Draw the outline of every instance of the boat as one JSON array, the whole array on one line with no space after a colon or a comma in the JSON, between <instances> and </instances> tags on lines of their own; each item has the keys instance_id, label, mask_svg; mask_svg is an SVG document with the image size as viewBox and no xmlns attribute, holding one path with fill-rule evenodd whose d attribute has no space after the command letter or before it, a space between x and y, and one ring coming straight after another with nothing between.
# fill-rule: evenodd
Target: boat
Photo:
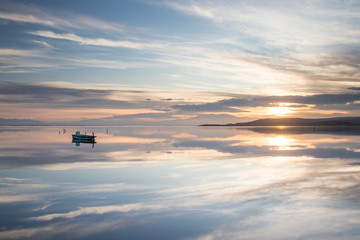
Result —
<instances>
[{"instance_id":1,"label":"boat","mask_svg":"<svg viewBox=\"0 0 360 240\"><path fill-rule=\"evenodd\" d=\"M96 143L95 140L96 136L95 136L93 131L92 134L93 135L87 135L86 133L84 134L80 134L80 131L76 131L76 133L74 134L72 134L72 142L77 144L76 145L76 146L80 146L80 143L92 143L92 144Z\"/></svg>"}]
</instances>

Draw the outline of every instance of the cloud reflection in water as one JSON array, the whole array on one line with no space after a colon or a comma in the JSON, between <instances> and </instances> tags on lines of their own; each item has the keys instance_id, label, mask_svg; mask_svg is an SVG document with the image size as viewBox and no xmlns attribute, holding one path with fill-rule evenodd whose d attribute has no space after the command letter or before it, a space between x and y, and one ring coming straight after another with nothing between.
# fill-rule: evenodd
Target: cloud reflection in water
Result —
<instances>
[{"instance_id":1,"label":"cloud reflection in water","mask_svg":"<svg viewBox=\"0 0 360 240\"><path fill-rule=\"evenodd\" d=\"M22 131L0 131L1 150L0 163L0 210L2 214L0 221L0 239L47 238L55 239L72 238L144 239L150 236L157 239L239 239L297 239L357 239L360 235L359 224L360 198L359 149L360 135L337 132L312 132L290 129L290 132L269 129L265 131L239 128L179 128L112 127L109 134L105 134L105 128L97 127L98 144L94 147L83 145L76 147L71 144L71 132L77 130L69 127L67 134L58 134L56 127L30 127Z\"/></svg>"}]
</instances>

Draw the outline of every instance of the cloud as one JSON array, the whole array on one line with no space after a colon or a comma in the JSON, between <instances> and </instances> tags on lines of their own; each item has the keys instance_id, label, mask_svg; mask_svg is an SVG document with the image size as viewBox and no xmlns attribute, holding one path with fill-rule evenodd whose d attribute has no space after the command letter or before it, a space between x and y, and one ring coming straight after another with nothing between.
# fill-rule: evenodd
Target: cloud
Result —
<instances>
[{"instance_id":1,"label":"cloud","mask_svg":"<svg viewBox=\"0 0 360 240\"><path fill-rule=\"evenodd\" d=\"M177 2L171 2L169 1L165 3L170 7L176 9L176 10L184 12L190 15L194 15L197 16L211 20L215 22L221 22L223 18L215 13L214 9L208 8L203 8L199 3L193 2L192 2L188 5L184 5Z\"/></svg>"},{"instance_id":2,"label":"cloud","mask_svg":"<svg viewBox=\"0 0 360 240\"><path fill-rule=\"evenodd\" d=\"M47 49L54 49L54 47L48 43L44 41L33 40L32 42L33 42L42 46Z\"/></svg>"},{"instance_id":3,"label":"cloud","mask_svg":"<svg viewBox=\"0 0 360 240\"><path fill-rule=\"evenodd\" d=\"M123 69L138 68L149 67L155 65L143 62L126 62L117 60L113 60L93 59L84 59L74 58L72 59L65 59L67 60L69 65L72 66L81 66L93 68L115 69Z\"/></svg>"},{"instance_id":4,"label":"cloud","mask_svg":"<svg viewBox=\"0 0 360 240\"><path fill-rule=\"evenodd\" d=\"M55 23L55 22L48 20L39 18L33 15L27 14L28 15L23 14L11 13L7 13L1 12L0 14L0 18L3 19L14 21L22 22L33 23L50 26L56 26Z\"/></svg>"},{"instance_id":5,"label":"cloud","mask_svg":"<svg viewBox=\"0 0 360 240\"><path fill-rule=\"evenodd\" d=\"M57 39L67 40L77 42L83 45L93 45L97 46L114 47L118 47L135 49L139 49L143 48L148 45L139 43L127 41L117 41L101 38L84 38L72 33L67 33L63 34L55 33L51 31L38 31L34 32L29 32L30 34L43 37Z\"/></svg>"},{"instance_id":6,"label":"cloud","mask_svg":"<svg viewBox=\"0 0 360 240\"><path fill-rule=\"evenodd\" d=\"M357 31L358 27L357 21L360 8L356 2L351 2L334 1L330 3L326 1L317 1L310 4L306 2L264 1L223 1L219 2L211 1L185 1L174 3L169 1L165 4L174 10L199 17L210 21L220 28L232 33L233 43L237 47L233 54L234 59L246 59L279 71L293 73L321 85L318 80L331 81L358 82L360 74L359 70L360 62L358 51L360 44L360 31Z\"/></svg>"},{"instance_id":7,"label":"cloud","mask_svg":"<svg viewBox=\"0 0 360 240\"><path fill-rule=\"evenodd\" d=\"M76 57L70 57L68 58L64 57L59 61L54 61L53 57L47 54L56 48L46 42L33 40L31 41L44 47L43 49L32 50L16 49L0 49L0 62L3 64L0 68L0 72L5 73L24 73L57 68L72 68L85 67L92 68L115 69L141 68L155 66L156 64L143 61L125 61L106 59L96 59Z\"/></svg>"},{"instance_id":8,"label":"cloud","mask_svg":"<svg viewBox=\"0 0 360 240\"><path fill-rule=\"evenodd\" d=\"M31 50L12 49L6 48L0 48L0 56L23 56L21 57L37 56L39 55L39 51Z\"/></svg>"},{"instance_id":9,"label":"cloud","mask_svg":"<svg viewBox=\"0 0 360 240\"><path fill-rule=\"evenodd\" d=\"M224 101L220 101L218 102L213 103L197 104L189 104L175 105L174 104L173 109L188 112L234 112L239 110L232 109L229 104L222 102Z\"/></svg>"},{"instance_id":10,"label":"cloud","mask_svg":"<svg viewBox=\"0 0 360 240\"><path fill-rule=\"evenodd\" d=\"M195 125L207 123L219 123L239 121L240 119L228 114L229 115L219 113L245 113L251 110L246 108L261 107L273 107L280 106L287 103L286 107L298 109L306 108L309 112L315 109L332 110L357 110L360 99L359 94L354 93L332 94L323 94L300 96L293 95L279 96L265 96L238 94L227 96L225 93L224 97L233 97L214 102L195 104L189 100L185 102L184 98L173 97L161 98L158 92L142 90L138 91L128 90L90 89L58 87L47 85L33 84L13 83L0 81L0 95L2 104L16 104L18 108L20 103L27 108L31 103L31 108L56 109L82 109L86 110L95 109L112 109L116 110L111 118L104 118L92 119L88 117L86 121L76 121L77 124L113 125L118 124L140 123L145 124L176 124ZM120 110L127 110L137 109L138 110L117 116ZM149 97L154 100L148 101ZM148 113L143 113L146 109Z\"/></svg>"},{"instance_id":11,"label":"cloud","mask_svg":"<svg viewBox=\"0 0 360 240\"><path fill-rule=\"evenodd\" d=\"M355 91L360 90L360 87L351 87L347 89L352 90L357 90Z\"/></svg>"},{"instance_id":12,"label":"cloud","mask_svg":"<svg viewBox=\"0 0 360 240\"><path fill-rule=\"evenodd\" d=\"M124 205L115 205L107 206L85 207L81 208L78 210L71 211L67 213L50 214L37 217L31 218L31 220L44 221L48 221L52 220L56 218L73 218L84 215L95 214L104 214L112 212L122 212L124 213L132 211L157 210L165 207L158 205L154 205L132 204L126 204Z\"/></svg>"},{"instance_id":13,"label":"cloud","mask_svg":"<svg viewBox=\"0 0 360 240\"><path fill-rule=\"evenodd\" d=\"M78 67L118 69L139 68L149 66L146 62L159 66L172 65L178 67L190 68L195 70L171 75L181 75L183 79L192 79L200 77L210 79L225 79L232 82L232 86L241 84L255 86L266 84L270 85L281 84L285 87L293 88L295 84L300 85L306 84L303 80L310 80L313 87L321 85L324 90L324 81L341 82L356 82L359 78L359 60L356 50L359 44L359 33L351 20L357 18L357 5L349 3L341 5L337 2L334 3L339 9L333 8L323 0L310 5L297 2L286 3L282 2L274 3L265 2L261 4L257 2L207 1L188 1L176 2L166 1L165 6L173 10L205 19L214 23L219 30L224 30L225 36L219 36L215 33L205 41L201 33L193 39L180 39L164 34L160 40L150 31L138 31L139 29L120 24L62 11L55 12L29 4L5 3L0 8L0 18L10 21L39 24L53 29L49 30L29 31L33 36L45 37L50 39L67 40L86 46L95 46L149 51L150 55L143 58L142 62L129 62L125 60L111 59L91 59L87 61L85 57L72 58L59 55L55 56L63 61L54 62L54 55L48 56L48 67ZM42 68L29 65L30 61L22 64L16 63L19 59L15 59L5 68L0 69L4 73L23 73L46 69L45 60ZM46 42L35 40L47 49L51 49ZM206 82L205 86L217 88L216 83ZM190 85L185 81L182 86L194 86L193 81ZM130 36L129 32L135 33L136 37ZM62 30L57 33L54 29Z\"/></svg>"},{"instance_id":14,"label":"cloud","mask_svg":"<svg viewBox=\"0 0 360 240\"><path fill-rule=\"evenodd\" d=\"M262 43L256 42L258 51L249 50L249 45L243 40L239 41L232 36L232 42L225 44L212 41L205 44L201 41L183 41L177 42L167 36L162 41L156 40L147 33L147 38L137 37L137 41L125 39L135 39L124 35L119 36L115 39L100 37L85 37L80 34L80 30L94 29L115 32L119 27L111 23L94 19L84 16L67 13L62 14L65 18L32 5L31 6L15 4L16 7L3 7L17 13L13 15L3 14L2 18L14 21L22 21L35 23L59 29L66 30L65 34L47 30L29 31L32 35L46 38L73 41L81 45L131 49L136 50L146 50L152 53L152 57L145 60L153 64L157 63L160 66L164 64L169 64L189 68L202 69L206 71L188 71L187 75L201 75L207 77L212 77L221 73L221 77L234 81L246 82L250 79L258 79L273 83L286 83L291 76L287 76L287 73L295 74L310 78L317 77L324 80L335 79L342 79L346 81L354 80L357 76L354 72L354 67L348 69L346 75L343 68L335 69L330 62L327 66L331 72L324 71L325 66L319 66L323 71L314 70L319 59L312 60L303 65L299 64L299 58L304 61L308 60L296 53L286 54L262 47ZM214 2L199 2L195 3L168 3L167 6L177 10L208 19L217 23L222 22L222 27L229 28L231 22L228 16L223 16L228 3L219 6ZM93 59L88 61L84 58L72 59L68 58L62 63L57 62L51 66L57 68L66 66L77 67L81 66L114 69L140 68L149 65L143 62L130 63L126 61ZM1 72L15 73L35 71L39 70L34 67L16 64L17 68L5 69ZM254 11L244 7L246 15L253 16ZM237 50L229 53L228 48L232 49L234 42ZM314 53L310 59L320 54ZM45 42L44 47L50 49ZM108 30L103 28L111 26ZM217 50L219 45L222 50ZM79 31L73 34L73 30ZM278 61L282 58L286 61ZM230 13L235 10L230 9ZM322 72L323 76L318 75Z\"/></svg>"},{"instance_id":15,"label":"cloud","mask_svg":"<svg viewBox=\"0 0 360 240\"><path fill-rule=\"evenodd\" d=\"M287 103L296 104L295 107L304 107L308 105L316 105L315 108L320 105L344 105L355 102L360 100L360 94L345 93L343 94L322 94L303 96L267 96L245 95L241 95L236 98L222 100L215 102L211 103L199 104L190 104L174 105L173 108L177 110L187 111L192 112L213 112L211 111L220 112L225 112L240 111L234 108L251 107L268 107L273 106L278 103Z\"/></svg>"},{"instance_id":16,"label":"cloud","mask_svg":"<svg viewBox=\"0 0 360 240\"><path fill-rule=\"evenodd\" d=\"M79 14L73 14L66 11L58 10L56 12L41 8L32 4L23 4L8 2L4 2L0 8L0 19L11 21L42 25L42 26L46 26L59 29L75 29L79 30L92 29L107 31L111 31L120 32L131 29L124 25L113 22L105 21Z\"/></svg>"},{"instance_id":17,"label":"cloud","mask_svg":"<svg viewBox=\"0 0 360 240\"><path fill-rule=\"evenodd\" d=\"M0 232L0 238L3 239L15 239L30 238L35 235L41 233L46 232L50 232L54 230L54 228L52 227L38 227L34 228L30 228L13 230L9 230Z\"/></svg>"},{"instance_id":18,"label":"cloud","mask_svg":"<svg viewBox=\"0 0 360 240\"><path fill-rule=\"evenodd\" d=\"M24 73L33 72L40 69L44 69L56 66L48 61L44 61L44 58L46 58L44 49L18 49L4 48L0 48L0 62L1 64L0 69L0 73Z\"/></svg>"},{"instance_id":19,"label":"cloud","mask_svg":"<svg viewBox=\"0 0 360 240\"><path fill-rule=\"evenodd\" d=\"M355 37L360 35L359 31L354 31L351 21L358 18L359 5L350 2L346 3L335 1L331 4L326 1L318 1L312 4L305 2L291 2L279 1L275 2L263 1L244 1L240 2L228 1L223 1L220 3L216 1L199 1L195 2L190 0L177 3L167 2L167 6L181 12L207 19L219 24L222 28L235 30L244 37L256 38L259 40L268 40L271 45L285 45L293 43L301 44L294 47L295 49L302 46L315 46L318 44L343 42L348 43L359 42ZM343 27L341 37L336 32L342 27Z\"/></svg>"},{"instance_id":20,"label":"cloud","mask_svg":"<svg viewBox=\"0 0 360 240\"><path fill-rule=\"evenodd\" d=\"M132 91L108 90L84 89L57 87L46 86L37 84L31 84L13 83L0 81L0 93L3 97L1 100L2 103L26 103L39 104L43 107L48 108L118 108L143 108L144 105L138 104L134 102L119 100L113 100L109 98L117 93L121 95L122 92L127 93ZM139 95L146 92L138 91ZM36 105L31 106L36 108Z\"/></svg>"},{"instance_id":21,"label":"cloud","mask_svg":"<svg viewBox=\"0 0 360 240\"><path fill-rule=\"evenodd\" d=\"M88 119L72 123L78 125L97 125L108 126L131 125L150 125L173 126L194 126L206 123L210 124L211 123L237 122L240 120L240 119L232 115L226 114L195 114L187 116L177 115L176 112L167 112L163 113L142 113L136 114L116 115L109 117L98 119Z\"/></svg>"},{"instance_id":22,"label":"cloud","mask_svg":"<svg viewBox=\"0 0 360 240\"><path fill-rule=\"evenodd\" d=\"M32 202L39 201L41 197L39 195L33 194L23 194L11 195L7 195L1 194L0 197L0 203L2 204L7 203L24 202L28 202L28 201Z\"/></svg>"},{"instance_id":23,"label":"cloud","mask_svg":"<svg viewBox=\"0 0 360 240\"><path fill-rule=\"evenodd\" d=\"M39 84L30 84L16 83L0 81L0 94L7 95L27 95L25 94L36 96L49 98L53 95L55 99L57 96L80 97L85 97L91 95L101 96L105 96L111 93L111 90L100 90L84 89L64 88L44 86Z\"/></svg>"}]
</instances>

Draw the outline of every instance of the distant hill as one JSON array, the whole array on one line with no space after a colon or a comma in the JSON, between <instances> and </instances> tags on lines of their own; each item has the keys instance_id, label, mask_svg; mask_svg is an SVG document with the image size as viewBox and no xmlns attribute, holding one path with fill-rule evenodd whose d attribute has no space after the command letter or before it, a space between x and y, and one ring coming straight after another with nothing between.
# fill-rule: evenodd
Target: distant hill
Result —
<instances>
[{"instance_id":1,"label":"distant hill","mask_svg":"<svg viewBox=\"0 0 360 240\"><path fill-rule=\"evenodd\" d=\"M0 125L5 126L34 126L47 125L46 123L41 121L29 119L6 119L0 118Z\"/></svg>"},{"instance_id":2,"label":"distant hill","mask_svg":"<svg viewBox=\"0 0 360 240\"><path fill-rule=\"evenodd\" d=\"M334 118L311 119L297 118L273 118L261 119L249 122L229 124L203 124L199 126L360 126L360 117L336 117Z\"/></svg>"}]
</instances>

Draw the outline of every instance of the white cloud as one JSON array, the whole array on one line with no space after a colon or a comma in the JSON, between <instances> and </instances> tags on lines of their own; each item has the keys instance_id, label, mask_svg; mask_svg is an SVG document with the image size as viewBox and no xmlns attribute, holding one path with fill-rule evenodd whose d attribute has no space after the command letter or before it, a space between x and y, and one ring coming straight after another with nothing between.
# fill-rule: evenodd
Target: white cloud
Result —
<instances>
[{"instance_id":1,"label":"white cloud","mask_svg":"<svg viewBox=\"0 0 360 240\"><path fill-rule=\"evenodd\" d=\"M37 201L41 198L40 197L39 195L31 194L21 194L17 195L0 195L0 203L9 203L22 202Z\"/></svg>"},{"instance_id":2,"label":"white cloud","mask_svg":"<svg viewBox=\"0 0 360 240\"><path fill-rule=\"evenodd\" d=\"M257 2L236 2L222 1L221 3L216 1L198 1L195 3L192 1L184 1L180 3L167 2L167 5L175 10L205 18L220 24L220 26L228 30L236 30L240 33L249 36L261 37L276 42L284 39L279 39L279 37L301 41L310 40L309 44L314 44L314 37L318 36L320 40L328 42L336 39L343 41L359 41L356 37L359 33L349 20L359 18L358 11L360 7L354 7L349 4L335 3L333 5L338 7L337 9L325 1L318 1L313 4L297 2L292 2L285 4L285 2L264 2L260 4ZM348 39L349 36L344 36L344 34L353 34L352 39ZM332 38L322 38L327 36ZM342 34L338 34L340 30Z\"/></svg>"},{"instance_id":3,"label":"white cloud","mask_svg":"<svg viewBox=\"0 0 360 240\"><path fill-rule=\"evenodd\" d=\"M0 73L26 73L38 71L43 69L54 68L66 68L70 67L72 68L81 66L82 67L98 68L117 69L121 69L138 68L145 67L154 66L154 63L150 64L143 61L141 62L133 61L135 62L128 62L117 60L96 59L82 58L63 58L60 62L53 58L53 56L47 56L45 51L35 50L14 49L2 48L0 51L0 62L3 66L0 66ZM48 43L41 41L34 41L34 42L43 46L47 49L44 50L51 50L55 48ZM94 39L93 43L96 44Z\"/></svg>"},{"instance_id":4,"label":"white cloud","mask_svg":"<svg viewBox=\"0 0 360 240\"><path fill-rule=\"evenodd\" d=\"M222 21L222 17L216 14L216 10L215 12L214 9L208 8L204 8L194 2L192 2L188 5L183 5L179 3L175 2L166 2L167 5L180 11L182 11L190 15L193 15L209 19L216 22L220 22Z\"/></svg>"},{"instance_id":5,"label":"white cloud","mask_svg":"<svg viewBox=\"0 0 360 240\"><path fill-rule=\"evenodd\" d=\"M71 211L66 213L50 214L37 217L31 218L31 220L44 221L49 221L56 218L74 218L82 215L97 214L104 214L112 212L122 212L124 213L132 211L147 210L156 210L164 208L164 206L158 205L154 205L134 204L127 204L123 205L115 205L105 206L87 207L81 208L78 210Z\"/></svg>"},{"instance_id":6,"label":"white cloud","mask_svg":"<svg viewBox=\"0 0 360 240\"><path fill-rule=\"evenodd\" d=\"M260 2L256 1L237 2L229 1L184 1L176 3L167 2L167 6L183 13L197 16L212 21L236 39L228 45L235 46L240 50L234 52L233 57L237 59L247 60L279 72L292 74L306 80L341 81L350 83L358 80L358 59L349 62L349 53L354 51L355 46L360 45L360 32L356 23L359 18L359 5L351 2L334 1L330 2L326 1L303 2L271 1ZM264 80L264 76L259 77L245 72L244 79L260 79ZM294 82L293 77L289 75L290 82ZM274 79L279 79L275 74ZM324 82L318 83L324 86ZM200 61L202 65L205 61ZM259 68L260 72L265 72Z\"/></svg>"},{"instance_id":7,"label":"white cloud","mask_svg":"<svg viewBox=\"0 0 360 240\"><path fill-rule=\"evenodd\" d=\"M29 238L39 233L50 231L54 230L53 229L53 227L42 227L38 228L31 228L14 230L4 231L0 232L0 239L12 239L25 238Z\"/></svg>"},{"instance_id":8,"label":"white cloud","mask_svg":"<svg viewBox=\"0 0 360 240\"><path fill-rule=\"evenodd\" d=\"M33 40L32 42L33 42L42 46L46 48L47 49L54 49L54 47L48 43L44 41Z\"/></svg>"},{"instance_id":9,"label":"white cloud","mask_svg":"<svg viewBox=\"0 0 360 240\"><path fill-rule=\"evenodd\" d=\"M71 63L72 66L76 65L77 66L82 66L94 68L99 68L118 69L122 69L137 68L146 67L150 66L150 64L142 62L125 62L116 60L112 60L92 59L68 59L69 63Z\"/></svg>"},{"instance_id":10,"label":"white cloud","mask_svg":"<svg viewBox=\"0 0 360 240\"><path fill-rule=\"evenodd\" d=\"M140 43L133 42L127 41L117 41L101 38L84 38L72 33L59 34L51 31L38 31L34 32L29 33L38 36L49 38L67 40L77 42L83 45L93 45L97 46L114 47L119 47L136 49L140 49L144 47L144 45Z\"/></svg>"},{"instance_id":11,"label":"white cloud","mask_svg":"<svg viewBox=\"0 0 360 240\"><path fill-rule=\"evenodd\" d=\"M52 12L48 10L37 7L29 4L24 4L8 3L1 6L0 11L0 19L11 21L28 23L33 24L37 24L54 28L61 29L78 29L82 30L87 29L94 29L106 31L112 31L119 32L131 29L123 25L118 23L106 21L101 20L87 16L78 14L73 14L68 12L62 11Z\"/></svg>"},{"instance_id":12,"label":"white cloud","mask_svg":"<svg viewBox=\"0 0 360 240\"><path fill-rule=\"evenodd\" d=\"M30 50L14 49L4 48L0 48L0 56L21 56L26 57L33 56L37 56L39 55L39 51L34 50Z\"/></svg>"},{"instance_id":13,"label":"white cloud","mask_svg":"<svg viewBox=\"0 0 360 240\"><path fill-rule=\"evenodd\" d=\"M45 59L34 59L37 58L43 58L45 57L41 55L31 56L32 52L31 51L29 52L20 50L16 50L12 51L10 50L1 55L0 53L0 62L3 66L0 66L0 72L3 73L23 73L32 72L52 67L57 66L57 65L44 60Z\"/></svg>"},{"instance_id":14,"label":"white cloud","mask_svg":"<svg viewBox=\"0 0 360 240\"><path fill-rule=\"evenodd\" d=\"M54 22L50 20L42 19L30 14L26 14L10 13L6 13L2 12L1 14L0 12L0 18L3 19L14 21L22 22L33 23L50 26L55 26L55 22Z\"/></svg>"}]
</instances>

